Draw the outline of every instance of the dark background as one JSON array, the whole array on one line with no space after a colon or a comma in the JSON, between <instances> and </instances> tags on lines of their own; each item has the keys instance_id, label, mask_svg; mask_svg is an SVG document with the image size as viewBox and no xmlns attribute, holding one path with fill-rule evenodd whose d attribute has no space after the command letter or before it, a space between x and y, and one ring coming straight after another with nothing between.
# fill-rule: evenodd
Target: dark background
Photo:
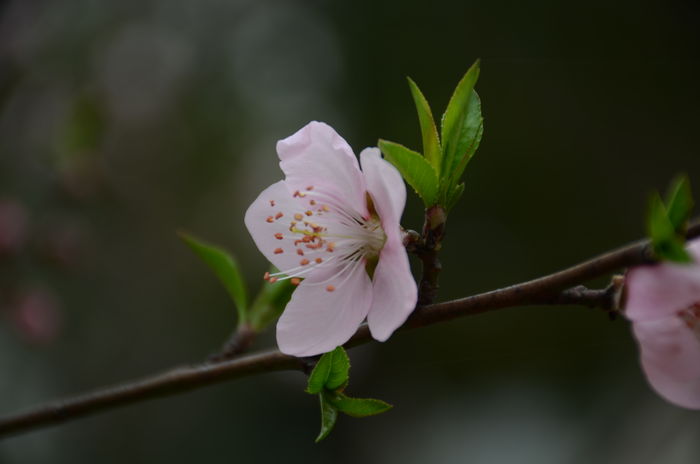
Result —
<instances>
[{"instance_id":1,"label":"dark background","mask_svg":"<svg viewBox=\"0 0 700 464\"><path fill-rule=\"evenodd\" d=\"M503 286L557 270L644 235L644 206L652 189L664 189L675 173L686 171L700 192L698 145L700 11L695 1L548 2L544 1L363 1L160 0L111 2L10 0L0 3L0 368L0 412L9 413L41 401L148 374L177 364L197 362L219 346L233 326L235 312L224 290L175 235L182 228L230 249L243 264L252 289L267 265L243 227L243 211L262 189L280 178L274 144L313 119L331 123L358 152L382 137L420 149L418 125L404 76L412 76L440 115L456 82L476 57L483 59L479 89L485 118L484 141L466 173L467 190L450 218L440 299L448 299ZM333 434L321 445L312 443L320 423L315 399L303 393L305 378L298 373L264 375L118 410L1 442L1 463L247 462L520 463L688 463L700 460L700 416L665 403L645 383L627 323L588 308L514 308L397 335L387 343L352 349L352 395L381 397L397 406L390 413L371 419L342 418ZM421 204L413 196L403 219L405 227L420 228ZM269 333L255 347L274 344Z\"/></svg>"}]
</instances>

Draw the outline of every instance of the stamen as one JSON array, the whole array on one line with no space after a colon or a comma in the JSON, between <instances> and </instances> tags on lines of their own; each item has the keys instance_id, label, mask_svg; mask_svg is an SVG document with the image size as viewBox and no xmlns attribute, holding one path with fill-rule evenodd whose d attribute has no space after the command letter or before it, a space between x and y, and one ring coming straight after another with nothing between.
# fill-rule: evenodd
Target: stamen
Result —
<instances>
[{"instance_id":1,"label":"stamen","mask_svg":"<svg viewBox=\"0 0 700 464\"><path fill-rule=\"evenodd\" d=\"M276 239L281 240L284 238L282 233L275 233L274 236Z\"/></svg>"},{"instance_id":2,"label":"stamen","mask_svg":"<svg viewBox=\"0 0 700 464\"><path fill-rule=\"evenodd\" d=\"M308 265L310 261L307 259L305 258L301 260L300 263L303 266Z\"/></svg>"},{"instance_id":3,"label":"stamen","mask_svg":"<svg viewBox=\"0 0 700 464\"><path fill-rule=\"evenodd\" d=\"M266 218L266 222L269 223L275 222L274 221L274 217L272 216L270 216Z\"/></svg>"},{"instance_id":4,"label":"stamen","mask_svg":"<svg viewBox=\"0 0 700 464\"><path fill-rule=\"evenodd\" d=\"M311 185L309 186L308 187L307 185L306 190L309 191L313 190L314 187Z\"/></svg>"},{"instance_id":5,"label":"stamen","mask_svg":"<svg viewBox=\"0 0 700 464\"><path fill-rule=\"evenodd\" d=\"M275 277L271 277L270 276L269 283L273 284L277 282L278 280L279 279Z\"/></svg>"},{"instance_id":6,"label":"stamen","mask_svg":"<svg viewBox=\"0 0 700 464\"><path fill-rule=\"evenodd\" d=\"M304 220L303 219L303 215L299 213L296 213L294 216L294 218L298 221Z\"/></svg>"},{"instance_id":7,"label":"stamen","mask_svg":"<svg viewBox=\"0 0 700 464\"><path fill-rule=\"evenodd\" d=\"M264 274L263 278L266 282L267 281L270 279L270 273L266 271Z\"/></svg>"},{"instance_id":8,"label":"stamen","mask_svg":"<svg viewBox=\"0 0 700 464\"><path fill-rule=\"evenodd\" d=\"M296 286L300 284L301 280L300 278L294 277L293 279L292 277L290 281L292 285Z\"/></svg>"},{"instance_id":9,"label":"stamen","mask_svg":"<svg viewBox=\"0 0 700 464\"><path fill-rule=\"evenodd\" d=\"M323 262L322 258L319 257L315 259L315 262L319 264Z\"/></svg>"},{"instance_id":10,"label":"stamen","mask_svg":"<svg viewBox=\"0 0 700 464\"><path fill-rule=\"evenodd\" d=\"M326 288L327 291L329 292L333 292L335 289L336 288L332 285L328 285Z\"/></svg>"},{"instance_id":11,"label":"stamen","mask_svg":"<svg viewBox=\"0 0 700 464\"><path fill-rule=\"evenodd\" d=\"M276 203L275 202L274 200L270 200L269 202L271 207L274 207Z\"/></svg>"},{"instance_id":12,"label":"stamen","mask_svg":"<svg viewBox=\"0 0 700 464\"><path fill-rule=\"evenodd\" d=\"M277 248L274 250L274 254L281 254L285 251L281 248Z\"/></svg>"},{"instance_id":13,"label":"stamen","mask_svg":"<svg viewBox=\"0 0 700 464\"><path fill-rule=\"evenodd\" d=\"M278 212L275 216L275 219L281 219L279 218L283 217L283 213L282 212Z\"/></svg>"},{"instance_id":14,"label":"stamen","mask_svg":"<svg viewBox=\"0 0 700 464\"><path fill-rule=\"evenodd\" d=\"M297 250L297 254L301 256L305 255L304 254L304 251L302 249L298 248Z\"/></svg>"},{"instance_id":15,"label":"stamen","mask_svg":"<svg viewBox=\"0 0 700 464\"><path fill-rule=\"evenodd\" d=\"M313 214L314 213L310 210L306 210L308 211L305 211L305 214L308 216L312 216Z\"/></svg>"}]
</instances>

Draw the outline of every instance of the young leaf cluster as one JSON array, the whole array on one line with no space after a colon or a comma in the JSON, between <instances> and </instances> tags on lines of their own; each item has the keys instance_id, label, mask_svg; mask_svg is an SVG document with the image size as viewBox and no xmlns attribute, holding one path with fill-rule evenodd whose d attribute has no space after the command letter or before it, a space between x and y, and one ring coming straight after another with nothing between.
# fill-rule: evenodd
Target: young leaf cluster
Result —
<instances>
[{"instance_id":1,"label":"young leaf cluster","mask_svg":"<svg viewBox=\"0 0 700 464\"><path fill-rule=\"evenodd\" d=\"M329 435L337 421L338 413L341 412L353 417L365 417L374 415L390 410L392 406L380 400L367 398L352 398L343 393L349 382L349 376L350 362L346 352L342 347L338 347L332 351L322 355L309 376L306 393L318 395L321 409L321 429L316 441L317 443Z\"/></svg>"},{"instance_id":2,"label":"young leaf cluster","mask_svg":"<svg viewBox=\"0 0 700 464\"><path fill-rule=\"evenodd\" d=\"M416 108L422 135L423 155L397 143L384 140L379 140L379 147L387 160L397 167L406 181L421 197L426 207L439 205L449 212L463 192L464 188L461 178L466 167L478 148L483 134L483 120L480 100L474 89L481 68L478 59L469 69L458 84L441 119L441 128L439 134L428 102L415 82L408 77L409 86Z\"/></svg>"},{"instance_id":3,"label":"young leaf cluster","mask_svg":"<svg viewBox=\"0 0 700 464\"><path fill-rule=\"evenodd\" d=\"M685 249L685 234L694 204L688 176L680 176L672 185L667 195L665 204L657 192L653 193L650 199L647 226L654 254L657 259L684 263L691 262L692 258Z\"/></svg>"}]
</instances>

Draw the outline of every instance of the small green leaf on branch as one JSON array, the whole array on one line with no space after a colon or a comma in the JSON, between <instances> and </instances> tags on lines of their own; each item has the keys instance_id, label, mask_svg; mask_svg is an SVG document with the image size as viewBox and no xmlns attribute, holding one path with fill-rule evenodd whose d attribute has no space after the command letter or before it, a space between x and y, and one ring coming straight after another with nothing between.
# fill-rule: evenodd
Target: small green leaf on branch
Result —
<instances>
[{"instance_id":1,"label":"small green leaf on branch","mask_svg":"<svg viewBox=\"0 0 700 464\"><path fill-rule=\"evenodd\" d=\"M684 246L684 238L677 233L669 217L669 213L659 195L655 191L650 198L647 226L654 254L659 259L683 263L691 262L692 260Z\"/></svg>"},{"instance_id":2,"label":"small green leaf on branch","mask_svg":"<svg viewBox=\"0 0 700 464\"><path fill-rule=\"evenodd\" d=\"M315 441L317 443L327 437L333 429L337 420L338 410L329 402L324 394L319 394L320 407L321 411L321 430Z\"/></svg>"},{"instance_id":3,"label":"small green leaf on branch","mask_svg":"<svg viewBox=\"0 0 700 464\"><path fill-rule=\"evenodd\" d=\"M687 226L694 204L689 180L686 175L681 175L673 182L667 197L667 211L670 222L676 232L682 234Z\"/></svg>"},{"instance_id":4,"label":"small green leaf on branch","mask_svg":"<svg viewBox=\"0 0 700 464\"><path fill-rule=\"evenodd\" d=\"M437 176L439 177L440 173L442 158L442 150L439 139L436 125L428 102L417 85L411 78L407 78L412 96L415 104L421 129L423 148L423 154L425 158L434 169Z\"/></svg>"},{"instance_id":5,"label":"small green leaf on branch","mask_svg":"<svg viewBox=\"0 0 700 464\"><path fill-rule=\"evenodd\" d=\"M381 400L369 398L352 398L342 393L328 393L328 401L338 410L350 416L360 418L379 414L390 410L393 406Z\"/></svg>"},{"instance_id":6,"label":"small green leaf on branch","mask_svg":"<svg viewBox=\"0 0 700 464\"><path fill-rule=\"evenodd\" d=\"M438 177L432 165L420 154L402 145L384 140L379 140L378 144L385 158L397 168L407 182L423 200L426 207L432 206L436 203L439 184Z\"/></svg>"},{"instance_id":7,"label":"small green leaf on branch","mask_svg":"<svg viewBox=\"0 0 700 464\"><path fill-rule=\"evenodd\" d=\"M306 391L312 394L321 393L324 389L332 391L344 386L348 383L350 365L349 358L343 347L339 346L332 351L324 354L321 357L312 371L309 377Z\"/></svg>"},{"instance_id":8,"label":"small green leaf on branch","mask_svg":"<svg viewBox=\"0 0 700 464\"><path fill-rule=\"evenodd\" d=\"M247 318L248 298L243 278L239 268L234 258L222 248L207 243L183 232L178 235L200 258L214 273L227 290L230 296L235 303L238 315L238 324L241 325L247 323Z\"/></svg>"}]
</instances>

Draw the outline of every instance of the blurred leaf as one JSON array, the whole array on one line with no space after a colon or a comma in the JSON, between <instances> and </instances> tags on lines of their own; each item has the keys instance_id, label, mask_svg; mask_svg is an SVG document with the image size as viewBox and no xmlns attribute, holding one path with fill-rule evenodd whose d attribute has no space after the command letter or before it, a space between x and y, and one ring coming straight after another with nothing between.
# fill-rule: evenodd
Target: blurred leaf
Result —
<instances>
[{"instance_id":1,"label":"blurred leaf","mask_svg":"<svg viewBox=\"0 0 700 464\"><path fill-rule=\"evenodd\" d=\"M204 262L215 274L224 286L234 302L236 306L238 315L238 324L241 325L247 322L247 294L242 276L234 258L221 248L204 242L192 236L185 233L179 233L181 238Z\"/></svg>"},{"instance_id":2,"label":"blurred leaf","mask_svg":"<svg viewBox=\"0 0 700 464\"><path fill-rule=\"evenodd\" d=\"M434 205L437 201L438 183L438 178L435 171L429 162L422 156L418 153L398 144L380 139L378 144L385 158L397 168L407 182L418 194L423 200L426 207Z\"/></svg>"},{"instance_id":3,"label":"blurred leaf","mask_svg":"<svg viewBox=\"0 0 700 464\"><path fill-rule=\"evenodd\" d=\"M676 179L672 185L668 196L667 207L668 217L672 226L676 232L684 232L685 227L690 217L694 204L693 198L688 177L685 174Z\"/></svg>"},{"instance_id":4,"label":"blurred leaf","mask_svg":"<svg viewBox=\"0 0 700 464\"><path fill-rule=\"evenodd\" d=\"M315 441L317 443L327 437L333 429L337 420L338 412L336 408L328 401L326 395L323 393L319 395L321 414L321 430Z\"/></svg>"},{"instance_id":5,"label":"blurred leaf","mask_svg":"<svg viewBox=\"0 0 700 464\"><path fill-rule=\"evenodd\" d=\"M464 181L454 186L451 191L447 194L446 198L445 207L446 211L448 212L453 208L464 192L465 186Z\"/></svg>"},{"instance_id":6,"label":"blurred leaf","mask_svg":"<svg viewBox=\"0 0 700 464\"><path fill-rule=\"evenodd\" d=\"M346 384L349 378L349 371L350 365L348 356L343 348L340 346L330 352L323 354L312 371L309 377L306 391L311 394L320 393L325 389L334 390Z\"/></svg>"},{"instance_id":7,"label":"blurred leaf","mask_svg":"<svg viewBox=\"0 0 700 464\"><path fill-rule=\"evenodd\" d=\"M249 311L249 322L252 328L257 332L259 332L266 328L269 324L277 320L282 313L288 303L295 288L289 279L284 280L279 280L273 284L266 281L265 280ZM278 272L277 268L271 267L270 273Z\"/></svg>"},{"instance_id":8,"label":"blurred leaf","mask_svg":"<svg viewBox=\"0 0 700 464\"><path fill-rule=\"evenodd\" d=\"M328 400L337 410L353 417L365 417L379 414L390 410L393 406L383 401L377 399L363 398L352 398L347 396L342 393L328 393Z\"/></svg>"},{"instance_id":9,"label":"blurred leaf","mask_svg":"<svg viewBox=\"0 0 700 464\"><path fill-rule=\"evenodd\" d=\"M677 235L674 227L669 218L668 213L658 193L654 193L650 198L647 227L654 253L658 259L684 263L693 261L685 249L683 238Z\"/></svg>"},{"instance_id":10,"label":"blurred leaf","mask_svg":"<svg viewBox=\"0 0 700 464\"><path fill-rule=\"evenodd\" d=\"M423 148L423 154L427 161L431 164L435 171L437 176L439 177L441 166L442 153L437 130L429 104L415 82L410 77L407 78L412 96L415 104L421 129Z\"/></svg>"},{"instance_id":11,"label":"blurred leaf","mask_svg":"<svg viewBox=\"0 0 700 464\"><path fill-rule=\"evenodd\" d=\"M478 97L473 90L478 78L480 70L480 62L478 59L469 69L458 84L449 102L442 119L441 130L441 135L443 150L441 177L451 179L456 177L452 174L461 165L464 159L468 161L478 146L477 138L480 139L482 130L478 128L482 125L480 103Z\"/></svg>"}]
</instances>

